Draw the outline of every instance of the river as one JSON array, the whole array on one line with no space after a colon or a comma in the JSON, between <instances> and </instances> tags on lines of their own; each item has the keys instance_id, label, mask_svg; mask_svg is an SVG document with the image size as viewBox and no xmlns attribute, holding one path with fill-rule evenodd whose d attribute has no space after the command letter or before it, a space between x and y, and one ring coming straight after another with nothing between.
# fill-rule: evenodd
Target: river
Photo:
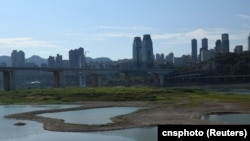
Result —
<instances>
[{"instance_id":1,"label":"river","mask_svg":"<svg viewBox=\"0 0 250 141\"><path fill-rule=\"evenodd\" d=\"M86 140L97 141L157 141L157 127L141 128L137 128L120 130L100 132L77 133L61 132L53 132L44 130L42 124L37 122L29 121L16 120L8 119L4 118L5 115L39 110L43 110L59 108L70 108L79 105L6 105L2 105L0 108L0 136L1 140L6 141L45 141L43 140L50 141L67 141L71 140L78 141ZM83 111L85 110L76 111L74 111L78 118L77 114L89 114L97 112L94 110L100 110L103 112L98 112L99 114L103 113L104 114L109 114L112 116L123 114L128 114L126 113L132 112L137 109L131 109L131 107L116 107L112 108L108 108L102 109L104 108ZM27 124L24 126L15 126L13 125L18 122L23 122ZM71 114L72 118L76 116L72 116L72 112ZM98 115L99 117L102 115ZM106 119L108 118L106 115ZM114 112L117 111L118 113ZM86 112L88 113L83 113Z\"/></svg>"}]
</instances>

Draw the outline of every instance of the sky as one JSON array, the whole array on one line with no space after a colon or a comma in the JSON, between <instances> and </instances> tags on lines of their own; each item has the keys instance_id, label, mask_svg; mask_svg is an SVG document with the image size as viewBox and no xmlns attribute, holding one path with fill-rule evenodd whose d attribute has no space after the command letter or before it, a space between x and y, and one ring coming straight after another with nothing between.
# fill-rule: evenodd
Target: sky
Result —
<instances>
[{"instance_id":1,"label":"sky","mask_svg":"<svg viewBox=\"0 0 250 141\"><path fill-rule=\"evenodd\" d=\"M166 55L172 51L177 58L183 55L191 54L191 39L198 39L198 48L201 48L201 39L205 37L209 42L209 49L214 48L216 39L221 39L221 34L228 33L230 42L230 51L232 51L236 45L243 45L243 50L247 50L247 38L250 32L250 0L0 0L0 55L6 55L10 56L12 50L21 50L25 52L25 57L27 58L33 55L38 55L44 58L48 58L50 56L63 55L63 59L68 59L68 50L75 49L82 47L85 49L86 56L94 58L101 57L108 57L113 60L124 59L132 59L132 49L133 37L138 36L143 37L144 34L150 34L153 42L153 53L163 53Z\"/></svg>"}]
</instances>

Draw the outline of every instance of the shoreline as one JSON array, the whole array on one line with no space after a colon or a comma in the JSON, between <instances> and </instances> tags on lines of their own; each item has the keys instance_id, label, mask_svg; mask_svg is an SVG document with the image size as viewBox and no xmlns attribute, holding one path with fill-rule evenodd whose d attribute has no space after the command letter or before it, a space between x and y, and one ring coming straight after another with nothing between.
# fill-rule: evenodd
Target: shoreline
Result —
<instances>
[{"instance_id":1,"label":"shoreline","mask_svg":"<svg viewBox=\"0 0 250 141\"><path fill-rule=\"evenodd\" d=\"M228 124L226 123L213 122L209 121L204 121L200 119L201 116L207 114L212 113L239 112L243 112L250 113L249 106L239 103L225 103L218 101L210 101L204 102L196 106L192 107L181 107L175 104L171 104L158 102L144 102L140 101L126 102L104 102L93 101L87 102L76 103L82 106L64 109L56 109L36 111L29 112L10 115L5 116L5 118L23 120L29 120L39 122L43 124L44 130L52 131L65 132L86 132L101 131L116 130L132 128L149 127L153 127L158 125L167 124ZM132 113L110 118L114 122L109 124L97 125L76 124L68 123L64 123L64 121L60 119L56 119L37 116L38 114L58 112L69 111L81 110L97 108L104 108L106 107L143 107L143 109L137 111Z\"/></svg>"}]
</instances>

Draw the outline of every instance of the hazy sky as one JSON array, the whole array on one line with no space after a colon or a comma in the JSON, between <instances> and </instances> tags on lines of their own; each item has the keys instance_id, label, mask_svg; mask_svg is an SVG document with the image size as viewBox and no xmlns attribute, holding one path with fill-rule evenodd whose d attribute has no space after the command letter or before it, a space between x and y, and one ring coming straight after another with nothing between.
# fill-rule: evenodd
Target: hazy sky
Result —
<instances>
[{"instance_id":1,"label":"hazy sky","mask_svg":"<svg viewBox=\"0 0 250 141\"><path fill-rule=\"evenodd\" d=\"M221 38L221 33L229 33L230 45L231 52L236 45L243 45L245 51L247 48L247 40L250 30L250 0L0 0L0 55L10 55L13 49L22 50L26 53L26 58L34 55L38 55L44 58L51 56L56 56L57 53L63 55L63 59L68 59L68 50L83 47L87 52L87 56L95 58L105 56L114 60L128 58L132 58L132 44L134 36L143 36L143 34L151 34L154 53L162 53L167 54L174 51L175 56L180 56L183 54L191 54L191 39L195 37L198 41L198 47L201 48L201 39L205 37L209 39L209 48L213 48L216 40Z\"/></svg>"}]
</instances>

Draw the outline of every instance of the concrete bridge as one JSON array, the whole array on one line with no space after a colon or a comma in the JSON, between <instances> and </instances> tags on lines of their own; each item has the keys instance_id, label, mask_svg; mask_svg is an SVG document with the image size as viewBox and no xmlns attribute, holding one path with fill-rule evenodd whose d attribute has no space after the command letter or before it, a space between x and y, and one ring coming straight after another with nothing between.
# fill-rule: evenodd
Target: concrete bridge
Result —
<instances>
[{"instance_id":1,"label":"concrete bridge","mask_svg":"<svg viewBox=\"0 0 250 141\"><path fill-rule=\"evenodd\" d=\"M170 73L174 71L173 69L130 69L126 68L122 69L101 69L81 68L51 68L31 67L0 67L0 72L3 72L3 87L4 91L9 91L13 89L14 89L14 85L15 77L14 73L17 71L42 71L51 72L53 73L53 77L54 87L60 87L61 76L62 77L63 76L63 72L71 71L72 72L88 74L92 74L92 78L93 83L97 86L101 86L102 80L102 76L103 74L116 73L124 73L125 75L126 86L130 87L130 78L131 73L136 72L144 72L155 75L154 76L154 80L156 85L161 86L163 86L164 82L164 75Z\"/></svg>"}]
</instances>

